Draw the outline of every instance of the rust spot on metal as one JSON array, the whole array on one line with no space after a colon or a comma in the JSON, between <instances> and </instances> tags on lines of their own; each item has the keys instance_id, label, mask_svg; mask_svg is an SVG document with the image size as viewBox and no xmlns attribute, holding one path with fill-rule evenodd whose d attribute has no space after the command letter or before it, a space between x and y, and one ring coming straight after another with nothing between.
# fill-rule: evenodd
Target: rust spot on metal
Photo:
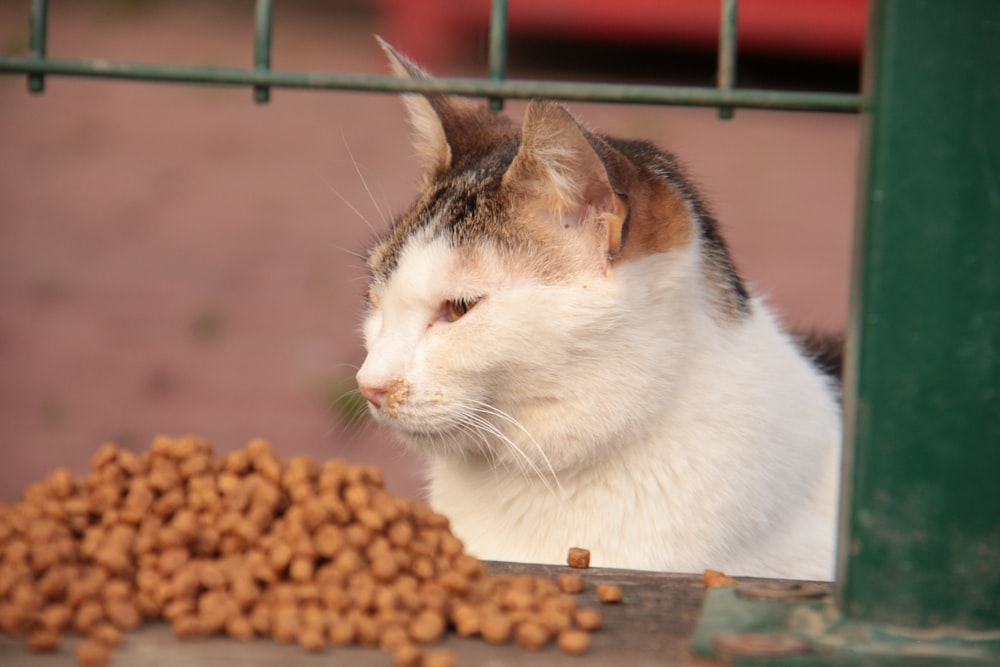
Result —
<instances>
[{"instance_id":1,"label":"rust spot on metal","mask_svg":"<svg viewBox=\"0 0 1000 667\"><path fill-rule=\"evenodd\" d=\"M742 597L757 599L784 600L799 600L820 599L826 597L831 591L830 585L826 583L812 582L801 583L777 581L770 581L757 583L745 583L736 587L736 593Z\"/></svg>"},{"instance_id":2,"label":"rust spot on metal","mask_svg":"<svg viewBox=\"0 0 1000 667\"><path fill-rule=\"evenodd\" d=\"M801 654L811 651L809 645L801 639L790 635L771 633L720 633L713 638L712 644L714 649L723 654L753 657L782 657Z\"/></svg>"}]
</instances>

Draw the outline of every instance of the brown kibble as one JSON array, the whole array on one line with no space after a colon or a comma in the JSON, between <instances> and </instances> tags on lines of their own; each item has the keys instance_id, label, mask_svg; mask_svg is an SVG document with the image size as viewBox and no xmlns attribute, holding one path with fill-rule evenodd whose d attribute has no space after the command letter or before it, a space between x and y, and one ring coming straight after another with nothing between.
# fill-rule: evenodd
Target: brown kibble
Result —
<instances>
[{"instance_id":1,"label":"brown kibble","mask_svg":"<svg viewBox=\"0 0 1000 667\"><path fill-rule=\"evenodd\" d=\"M225 633L232 638L244 641L253 639L255 635L255 631L250 619L244 616L237 615L229 618L225 624Z\"/></svg>"},{"instance_id":2,"label":"brown kibble","mask_svg":"<svg viewBox=\"0 0 1000 667\"><path fill-rule=\"evenodd\" d=\"M110 623L102 622L92 627L87 634L88 639L99 642L111 648L118 646L121 642L122 637L120 630Z\"/></svg>"},{"instance_id":3,"label":"brown kibble","mask_svg":"<svg viewBox=\"0 0 1000 667\"><path fill-rule=\"evenodd\" d=\"M596 586L596 594L599 601L606 604L613 603L618 603L622 602L623 598L622 590L619 586L610 584L601 584Z\"/></svg>"},{"instance_id":4,"label":"brown kibble","mask_svg":"<svg viewBox=\"0 0 1000 667\"><path fill-rule=\"evenodd\" d=\"M13 604L5 603L7 604L0 604L0 631L8 636L17 637L27 634L31 630L32 624L32 619L29 613L27 613Z\"/></svg>"},{"instance_id":5,"label":"brown kibble","mask_svg":"<svg viewBox=\"0 0 1000 667\"><path fill-rule=\"evenodd\" d=\"M444 618L438 613L428 610L418 614L409 625L408 630L411 638L418 643L431 643L439 640L442 636L446 628Z\"/></svg>"},{"instance_id":6,"label":"brown kibble","mask_svg":"<svg viewBox=\"0 0 1000 667\"><path fill-rule=\"evenodd\" d=\"M80 605L77 609L73 619L73 628L78 632L85 633L93 626L104 619L104 612L100 603L90 600Z\"/></svg>"},{"instance_id":7,"label":"brown kibble","mask_svg":"<svg viewBox=\"0 0 1000 667\"><path fill-rule=\"evenodd\" d=\"M429 651L424 655L422 667L456 667L458 663L457 655L453 651L441 649Z\"/></svg>"},{"instance_id":8,"label":"brown kibble","mask_svg":"<svg viewBox=\"0 0 1000 667\"><path fill-rule=\"evenodd\" d=\"M308 626L301 628L298 637L298 642L300 646L309 651L317 652L323 650L326 646L326 639L322 627Z\"/></svg>"},{"instance_id":9,"label":"brown kibble","mask_svg":"<svg viewBox=\"0 0 1000 667\"><path fill-rule=\"evenodd\" d=\"M346 646L352 644L355 639L356 632L354 623L350 617L338 617L329 624L328 635L331 643L335 646Z\"/></svg>"},{"instance_id":10,"label":"brown kibble","mask_svg":"<svg viewBox=\"0 0 1000 667\"><path fill-rule=\"evenodd\" d=\"M400 646L392 651L393 667L420 667L422 662L423 656L421 650L414 644L407 643Z\"/></svg>"},{"instance_id":11,"label":"brown kibble","mask_svg":"<svg viewBox=\"0 0 1000 667\"><path fill-rule=\"evenodd\" d=\"M86 636L77 649L81 663L103 665L125 631L148 619L166 619L179 639L223 634L243 641L259 636L317 651L328 645L381 646L399 667L449 667L457 661L451 651L423 651L419 646L439 641L452 626L457 635L503 644L515 636L525 648L540 648L556 637L572 653L573 635L600 626L600 614L576 609L575 599L559 593L583 588L580 575L569 573L555 580L524 575L490 577L483 562L464 551L463 542L450 532L449 520L425 504L389 495L379 470L332 460L321 466L303 457L281 462L266 441L253 441L243 450L216 459L204 439L158 437L149 451L140 455L107 444L93 457L94 471L77 481L65 468L26 488L18 504L0 504L0 632L26 638L31 650L56 649L60 633L73 628Z\"/></svg>"},{"instance_id":12,"label":"brown kibble","mask_svg":"<svg viewBox=\"0 0 1000 667\"><path fill-rule=\"evenodd\" d=\"M603 618L601 614L597 609L591 608L580 608L573 613L573 620L576 626L580 629L588 632L592 632L600 629L603 625Z\"/></svg>"},{"instance_id":13,"label":"brown kibble","mask_svg":"<svg viewBox=\"0 0 1000 667\"><path fill-rule=\"evenodd\" d=\"M486 615L480 622L480 634L485 641L494 644L501 644L506 643L510 639L512 631L512 622L507 616L497 613Z\"/></svg>"},{"instance_id":14,"label":"brown kibble","mask_svg":"<svg viewBox=\"0 0 1000 667\"><path fill-rule=\"evenodd\" d=\"M737 580L720 571L713 570L709 569L704 571L702 579L705 588L725 587L734 586L738 584Z\"/></svg>"},{"instance_id":15,"label":"brown kibble","mask_svg":"<svg viewBox=\"0 0 1000 667\"><path fill-rule=\"evenodd\" d=\"M545 646L551 638L549 631L541 624L533 621L524 621L517 624L514 634L517 642L521 647L530 650L538 650Z\"/></svg>"},{"instance_id":16,"label":"brown kibble","mask_svg":"<svg viewBox=\"0 0 1000 667\"><path fill-rule=\"evenodd\" d=\"M53 629L44 627L39 627L34 630L28 635L27 644L29 649L36 652L45 652L54 651L59 648L59 632Z\"/></svg>"},{"instance_id":17,"label":"brown kibble","mask_svg":"<svg viewBox=\"0 0 1000 667\"><path fill-rule=\"evenodd\" d=\"M118 600L107 603L105 610L108 620L121 630L133 630L141 624L141 616L134 604L127 600Z\"/></svg>"},{"instance_id":18,"label":"brown kibble","mask_svg":"<svg viewBox=\"0 0 1000 667\"><path fill-rule=\"evenodd\" d=\"M75 654L77 661L86 667L100 667L107 664L110 656L110 647L98 641L87 639L78 643L75 650Z\"/></svg>"},{"instance_id":19,"label":"brown kibble","mask_svg":"<svg viewBox=\"0 0 1000 667\"><path fill-rule=\"evenodd\" d=\"M39 625L47 629L59 632L68 627L73 617L73 612L69 606L61 603L55 603L44 608L38 617L38 621Z\"/></svg>"},{"instance_id":20,"label":"brown kibble","mask_svg":"<svg viewBox=\"0 0 1000 667\"><path fill-rule=\"evenodd\" d=\"M293 581L306 582L312 579L315 567L314 559L305 557L296 557L291 562L289 569L289 576Z\"/></svg>"},{"instance_id":21,"label":"brown kibble","mask_svg":"<svg viewBox=\"0 0 1000 667\"><path fill-rule=\"evenodd\" d=\"M592 640L590 633L582 630L576 630L568 629L559 633L557 639L557 644L560 650L566 653L576 655L582 654L588 651Z\"/></svg>"},{"instance_id":22,"label":"brown kibble","mask_svg":"<svg viewBox=\"0 0 1000 667\"><path fill-rule=\"evenodd\" d=\"M392 624L382 628L379 639L379 647L384 651L394 652L399 648L404 645L410 644L408 632L402 625Z\"/></svg>"},{"instance_id":23,"label":"brown kibble","mask_svg":"<svg viewBox=\"0 0 1000 667\"><path fill-rule=\"evenodd\" d=\"M479 634L480 630L480 620L478 614L471 612L470 613L457 616L453 618L453 622L456 633L461 637L470 637Z\"/></svg>"},{"instance_id":24,"label":"brown kibble","mask_svg":"<svg viewBox=\"0 0 1000 667\"><path fill-rule=\"evenodd\" d=\"M583 577L579 574L575 573L564 573L557 576L557 585L559 590L564 593L571 594L577 594L583 592L585 585Z\"/></svg>"},{"instance_id":25,"label":"brown kibble","mask_svg":"<svg viewBox=\"0 0 1000 667\"><path fill-rule=\"evenodd\" d=\"M582 569L590 567L590 551L586 549L575 547L569 549L567 560L569 567Z\"/></svg>"},{"instance_id":26,"label":"brown kibble","mask_svg":"<svg viewBox=\"0 0 1000 667\"><path fill-rule=\"evenodd\" d=\"M203 629L199 618L193 614L189 613L178 616L171 621L171 628L174 636L181 639L188 639L201 637L206 634Z\"/></svg>"},{"instance_id":27,"label":"brown kibble","mask_svg":"<svg viewBox=\"0 0 1000 667\"><path fill-rule=\"evenodd\" d=\"M396 560L390 554L385 554L372 559L371 564L372 575L381 582L388 582L395 578L398 568Z\"/></svg>"}]
</instances>

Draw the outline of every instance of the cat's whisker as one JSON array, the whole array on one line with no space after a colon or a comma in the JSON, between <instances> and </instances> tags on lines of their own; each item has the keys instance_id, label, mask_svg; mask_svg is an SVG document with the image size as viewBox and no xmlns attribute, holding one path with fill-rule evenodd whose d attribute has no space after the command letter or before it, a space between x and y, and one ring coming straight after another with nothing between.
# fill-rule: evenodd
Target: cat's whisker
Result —
<instances>
[{"instance_id":1,"label":"cat's whisker","mask_svg":"<svg viewBox=\"0 0 1000 667\"><path fill-rule=\"evenodd\" d=\"M478 412L479 410L505 419L516 425L520 426L512 417L485 404L478 405L478 401L471 401L474 411L466 414L471 423L475 424L507 446L520 457L520 461L526 463L532 473L539 478L550 492L556 493L548 478L523 449L516 444L510 437L501 431L499 427L491 422ZM548 459L533 438L528 434L529 438L538 448L552 475L553 480L560 489L561 485ZM523 473L527 471L522 467Z\"/></svg>"},{"instance_id":2,"label":"cat's whisker","mask_svg":"<svg viewBox=\"0 0 1000 667\"><path fill-rule=\"evenodd\" d=\"M377 234L378 232L373 224L369 221L367 217L363 214L345 197L331 184L327 183L328 186L333 193L366 225L372 234Z\"/></svg>"},{"instance_id":3,"label":"cat's whisker","mask_svg":"<svg viewBox=\"0 0 1000 667\"><path fill-rule=\"evenodd\" d=\"M467 402L473 404L476 408L501 419L515 427L523 433L527 437L537 450L542 459L545 463L553 480L558 488L561 490L562 486L557 474L544 450L530 432L516 419L507 413L485 402L467 398Z\"/></svg>"},{"instance_id":4,"label":"cat's whisker","mask_svg":"<svg viewBox=\"0 0 1000 667\"><path fill-rule=\"evenodd\" d=\"M387 225L387 219L383 212L379 206L376 199L370 189L366 180L363 175L350 147L345 134L341 133L345 148L351 160L355 170L363 186L371 201L383 224Z\"/></svg>"}]
</instances>

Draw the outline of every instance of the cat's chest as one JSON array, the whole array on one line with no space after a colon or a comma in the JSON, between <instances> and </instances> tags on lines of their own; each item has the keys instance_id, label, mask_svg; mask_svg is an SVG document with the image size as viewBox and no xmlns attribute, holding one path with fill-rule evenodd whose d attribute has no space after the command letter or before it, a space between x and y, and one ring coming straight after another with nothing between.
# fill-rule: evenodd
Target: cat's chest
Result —
<instances>
[{"instance_id":1,"label":"cat's chest","mask_svg":"<svg viewBox=\"0 0 1000 667\"><path fill-rule=\"evenodd\" d=\"M711 502L705 503L706 514L692 510L687 495L690 485L677 477L676 472L662 467L655 470L649 466L627 469L607 464L560 480L560 486L525 477L475 469L467 465L460 471L453 463L437 464L432 475L431 500L433 506L448 507L453 529L470 552L486 559L554 563L564 562L568 548L579 545L592 551L594 566L660 569L668 562L677 570L698 570L719 541L711 532ZM683 513L674 509L679 507L688 507Z\"/></svg>"}]
</instances>

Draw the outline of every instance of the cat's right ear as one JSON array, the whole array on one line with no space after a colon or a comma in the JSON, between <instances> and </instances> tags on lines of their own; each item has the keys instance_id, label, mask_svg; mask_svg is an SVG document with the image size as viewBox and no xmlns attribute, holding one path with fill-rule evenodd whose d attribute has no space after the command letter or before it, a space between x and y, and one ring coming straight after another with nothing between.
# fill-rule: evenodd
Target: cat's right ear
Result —
<instances>
[{"instance_id":1,"label":"cat's right ear","mask_svg":"<svg viewBox=\"0 0 1000 667\"><path fill-rule=\"evenodd\" d=\"M404 93L402 97L414 132L413 142L423 162L426 172L432 174L448 171L454 159L452 146L458 142L462 128L469 125L469 121L481 113L480 107L470 100L458 97L436 94ZM380 37L375 37L385 53L396 76L408 79L432 79L430 75L398 52Z\"/></svg>"}]
</instances>

